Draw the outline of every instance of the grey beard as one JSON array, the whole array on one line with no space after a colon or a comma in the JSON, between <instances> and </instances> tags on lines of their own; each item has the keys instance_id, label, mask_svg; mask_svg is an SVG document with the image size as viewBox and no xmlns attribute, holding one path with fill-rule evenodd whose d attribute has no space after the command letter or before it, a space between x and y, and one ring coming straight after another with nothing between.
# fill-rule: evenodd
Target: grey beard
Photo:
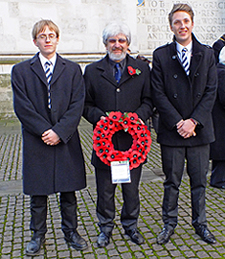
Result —
<instances>
[{"instance_id":1,"label":"grey beard","mask_svg":"<svg viewBox=\"0 0 225 259\"><path fill-rule=\"evenodd\" d=\"M107 51L108 54L110 59L114 61L120 61L124 59L125 59L126 55L127 54L123 52L123 54L122 52L120 56L119 54L119 56L114 54L115 53L109 53L111 52Z\"/></svg>"}]
</instances>

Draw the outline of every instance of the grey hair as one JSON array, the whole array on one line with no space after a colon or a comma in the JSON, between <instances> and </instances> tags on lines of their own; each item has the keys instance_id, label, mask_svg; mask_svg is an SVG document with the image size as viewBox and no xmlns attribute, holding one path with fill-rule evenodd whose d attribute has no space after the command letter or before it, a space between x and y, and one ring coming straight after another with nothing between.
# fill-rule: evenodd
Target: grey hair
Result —
<instances>
[{"instance_id":1,"label":"grey hair","mask_svg":"<svg viewBox=\"0 0 225 259\"><path fill-rule=\"evenodd\" d=\"M103 39L103 42L106 46L107 42L107 39L110 37L115 36L119 34L124 34L127 40L128 45L130 45L131 39L131 33L129 27L124 23L112 22L107 25L103 31L102 35Z\"/></svg>"},{"instance_id":2,"label":"grey hair","mask_svg":"<svg viewBox=\"0 0 225 259\"><path fill-rule=\"evenodd\" d=\"M219 54L219 63L225 64L225 45L221 50Z\"/></svg>"}]
</instances>

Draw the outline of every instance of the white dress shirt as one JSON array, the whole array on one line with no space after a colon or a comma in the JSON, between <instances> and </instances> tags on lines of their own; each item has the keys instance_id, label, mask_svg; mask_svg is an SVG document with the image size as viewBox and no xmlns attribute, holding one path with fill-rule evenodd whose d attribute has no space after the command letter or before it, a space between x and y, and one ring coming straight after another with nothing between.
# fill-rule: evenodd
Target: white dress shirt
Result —
<instances>
[{"instance_id":1,"label":"white dress shirt","mask_svg":"<svg viewBox=\"0 0 225 259\"><path fill-rule=\"evenodd\" d=\"M182 61L182 51L184 47L185 49L186 47L187 51L186 53L189 66L190 66L192 51L192 45L193 45L192 41L186 46L184 46L180 44L177 42L176 43L177 53L180 60Z\"/></svg>"}]
</instances>

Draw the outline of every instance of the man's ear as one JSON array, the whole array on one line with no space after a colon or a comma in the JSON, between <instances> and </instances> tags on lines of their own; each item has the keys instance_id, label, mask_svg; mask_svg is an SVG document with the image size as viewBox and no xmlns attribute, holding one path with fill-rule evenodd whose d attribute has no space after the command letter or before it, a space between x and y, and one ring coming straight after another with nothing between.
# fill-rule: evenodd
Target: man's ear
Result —
<instances>
[{"instance_id":1,"label":"man's ear","mask_svg":"<svg viewBox=\"0 0 225 259\"><path fill-rule=\"evenodd\" d=\"M33 41L34 45L38 47L37 44L37 43L36 39L33 39Z\"/></svg>"}]
</instances>

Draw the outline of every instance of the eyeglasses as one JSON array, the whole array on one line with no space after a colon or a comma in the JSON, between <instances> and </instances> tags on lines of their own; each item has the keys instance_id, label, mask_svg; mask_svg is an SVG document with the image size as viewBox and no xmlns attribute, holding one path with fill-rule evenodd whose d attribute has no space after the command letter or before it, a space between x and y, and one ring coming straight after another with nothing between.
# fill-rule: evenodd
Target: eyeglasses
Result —
<instances>
[{"instance_id":1,"label":"eyeglasses","mask_svg":"<svg viewBox=\"0 0 225 259\"><path fill-rule=\"evenodd\" d=\"M109 43L114 44L118 41L120 44L124 44L127 40L122 38L118 39L111 38L109 39L108 40Z\"/></svg>"},{"instance_id":2,"label":"eyeglasses","mask_svg":"<svg viewBox=\"0 0 225 259\"><path fill-rule=\"evenodd\" d=\"M42 34L38 35L37 39L44 40L48 40L46 39L53 40L57 38L57 36L53 33L51 33L47 35L46 34Z\"/></svg>"}]
</instances>

